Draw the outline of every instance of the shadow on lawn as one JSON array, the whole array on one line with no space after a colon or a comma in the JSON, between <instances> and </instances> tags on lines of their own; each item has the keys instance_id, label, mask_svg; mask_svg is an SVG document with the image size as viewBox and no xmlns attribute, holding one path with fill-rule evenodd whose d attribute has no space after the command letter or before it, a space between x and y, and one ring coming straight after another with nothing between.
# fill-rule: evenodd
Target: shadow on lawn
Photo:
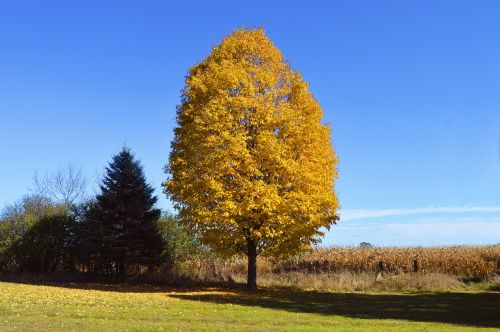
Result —
<instances>
[{"instance_id":1,"label":"shadow on lawn","mask_svg":"<svg viewBox=\"0 0 500 332\"><path fill-rule=\"evenodd\" d=\"M126 293L149 293L190 292L205 291L208 289L219 289L242 291L247 287L243 284L216 282L204 282L187 279L180 279L165 283L157 284L148 284L138 281L132 281L121 283L115 283L108 278L100 278L93 276L80 275L60 274L37 275L27 274L0 274L0 282L5 282L38 286L46 286L73 289L93 290Z\"/></svg>"},{"instance_id":2,"label":"shadow on lawn","mask_svg":"<svg viewBox=\"0 0 500 332\"><path fill-rule=\"evenodd\" d=\"M315 313L325 315L336 315L354 318L377 319L399 319L412 321L449 323L479 327L500 327L500 293L446 293L380 294L336 293L275 290L273 291L261 291L256 294L240 293L236 295L222 294L179 294L170 296L186 300L201 301L221 304L228 303L241 305L283 310L300 313Z\"/></svg>"},{"instance_id":3,"label":"shadow on lawn","mask_svg":"<svg viewBox=\"0 0 500 332\"><path fill-rule=\"evenodd\" d=\"M163 293L170 297L186 300L207 302L221 304L232 304L282 310L300 313L313 313L325 315L334 315L354 318L377 319L397 319L422 322L437 322L479 327L500 327L500 293L460 293L456 292L444 293L374 294L317 292L286 289L261 290L255 293L246 293L244 284L214 284L186 283L182 285L171 285L157 286L141 284L114 284L94 282L88 283L81 280L61 280L57 281L52 278L13 276L2 275L0 281L22 284L41 285L74 289L85 289L117 292L152 293ZM211 288L222 292L201 293Z\"/></svg>"}]
</instances>

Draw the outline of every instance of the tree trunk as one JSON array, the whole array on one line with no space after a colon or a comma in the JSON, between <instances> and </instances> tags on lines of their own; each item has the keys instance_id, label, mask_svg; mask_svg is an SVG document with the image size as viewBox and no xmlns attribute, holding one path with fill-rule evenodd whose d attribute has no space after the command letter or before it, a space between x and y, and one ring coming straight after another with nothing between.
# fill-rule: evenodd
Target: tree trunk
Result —
<instances>
[{"instance_id":1,"label":"tree trunk","mask_svg":"<svg viewBox=\"0 0 500 332\"><path fill-rule=\"evenodd\" d=\"M120 265L120 275L119 273L120 282L126 281L125 280L126 276L126 266L124 262L121 262Z\"/></svg>"},{"instance_id":2,"label":"tree trunk","mask_svg":"<svg viewBox=\"0 0 500 332\"><path fill-rule=\"evenodd\" d=\"M257 290L256 277L256 260L257 258L256 245L254 240L248 240L248 265L247 286L247 290L252 292Z\"/></svg>"},{"instance_id":3,"label":"tree trunk","mask_svg":"<svg viewBox=\"0 0 500 332\"><path fill-rule=\"evenodd\" d=\"M125 279L125 263L123 262L117 262L115 266L115 282L118 283L123 282Z\"/></svg>"}]
</instances>

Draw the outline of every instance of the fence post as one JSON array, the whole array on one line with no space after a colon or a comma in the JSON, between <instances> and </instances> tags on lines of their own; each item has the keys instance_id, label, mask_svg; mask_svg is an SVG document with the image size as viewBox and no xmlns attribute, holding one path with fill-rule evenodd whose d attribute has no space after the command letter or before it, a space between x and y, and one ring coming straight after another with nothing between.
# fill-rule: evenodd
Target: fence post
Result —
<instances>
[{"instance_id":1,"label":"fence post","mask_svg":"<svg viewBox=\"0 0 500 332\"><path fill-rule=\"evenodd\" d=\"M375 278L375 282L381 282L384 278L382 277L382 273L384 270L384 265L383 261L379 261L378 266L378 272Z\"/></svg>"}]
</instances>

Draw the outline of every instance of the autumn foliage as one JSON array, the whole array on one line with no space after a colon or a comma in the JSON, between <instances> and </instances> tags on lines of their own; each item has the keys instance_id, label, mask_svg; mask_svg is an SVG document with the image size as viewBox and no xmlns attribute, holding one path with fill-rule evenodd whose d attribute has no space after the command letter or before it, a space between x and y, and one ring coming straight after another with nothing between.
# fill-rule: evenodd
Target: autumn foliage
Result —
<instances>
[{"instance_id":1,"label":"autumn foliage","mask_svg":"<svg viewBox=\"0 0 500 332\"><path fill-rule=\"evenodd\" d=\"M176 204L182 219L191 229L199 234L202 241L227 257L244 252L249 258L249 289L254 278L251 274L256 255L285 256L311 247L322 234L322 227L328 229L337 218L338 201L334 191L337 158L331 143L329 127L321 123L323 112L299 73L293 70L279 51L260 29L252 30L242 29L231 34L215 47L209 56L190 69L182 94L181 104L178 108L176 129L169 163L166 168L169 178L165 184L165 191Z\"/></svg>"}]
</instances>

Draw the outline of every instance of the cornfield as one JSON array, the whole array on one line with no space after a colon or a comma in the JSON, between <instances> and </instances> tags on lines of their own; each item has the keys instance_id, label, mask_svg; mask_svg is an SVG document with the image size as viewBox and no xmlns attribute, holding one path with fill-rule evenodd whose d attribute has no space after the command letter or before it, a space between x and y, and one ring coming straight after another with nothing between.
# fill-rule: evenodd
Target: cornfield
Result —
<instances>
[{"instance_id":1,"label":"cornfield","mask_svg":"<svg viewBox=\"0 0 500 332\"><path fill-rule=\"evenodd\" d=\"M282 261L273 262L273 272L286 272L297 271L309 273L323 273L344 271L359 272L372 272L381 271L397 273L417 272L426 273L443 273L460 276L479 277L494 273L500 268L500 245L479 247L466 246L448 247L424 248L417 247L399 248L357 247L335 247L324 249L316 249L297 257Z\"/></svg>"}]
</instances>

